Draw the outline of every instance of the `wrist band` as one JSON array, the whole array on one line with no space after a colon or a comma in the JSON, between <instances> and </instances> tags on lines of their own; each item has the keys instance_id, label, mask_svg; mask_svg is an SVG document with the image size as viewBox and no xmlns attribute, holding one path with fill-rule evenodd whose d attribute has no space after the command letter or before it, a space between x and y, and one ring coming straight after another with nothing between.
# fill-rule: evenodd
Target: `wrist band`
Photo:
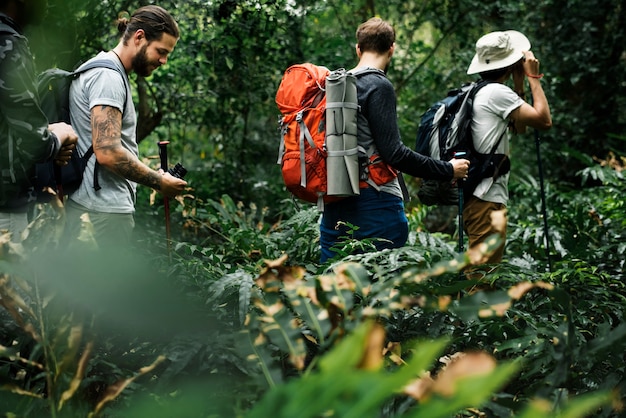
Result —
<instances>
[{"instance_id":1,"label":"wrist band","mask_svg":"<svg viewBox=\"0 0 626 418\"><path fill-rule=\"evenodd\" d=\"M544 74L543 73L534 75L535 74L530 74L526 73L526 76L530 78L539 79L543 78L544 76Z\"/></svg>"}]
</instances>

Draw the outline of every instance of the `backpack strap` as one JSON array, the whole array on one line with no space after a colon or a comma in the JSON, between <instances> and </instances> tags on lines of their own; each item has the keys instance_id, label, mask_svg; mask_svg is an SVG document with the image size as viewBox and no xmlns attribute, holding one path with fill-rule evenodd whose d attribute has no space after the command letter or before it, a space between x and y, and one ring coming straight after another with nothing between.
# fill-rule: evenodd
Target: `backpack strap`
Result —
<instances>
[{"instance_id":1,"label":"backpack strap","mask_svg":"<svg viewBox=\"0 0 626 418\"><path fill-rule=\"evenodd\" d=\"M92 69L99 68L104 68L113 70L119 73L122 77L126 91L124 106L125 107L128 100L128 91L130 88L126 75L121 72L116 64L110 60L106 59L95 59L80 66L72 72L73 79L75 79L81 74ZM94 182L93 186L96 191L101 189L99 182L99 173L100 165L97 160L94 166ZM93 144L91 144L87 150L83 157L86 161L90 159L93 154L94 156Z\"/></svg>"},{"instance_id":2,"label":"backpack strap","mask_svg":"<svg viewBox=\"0 0 626 418\"><path fill-rule=\"evenodd\" d=\"M305 146L304 142L305 138L311 148L316 148L316 146L310 132L307 127L303 120L304 109L296 115L296 120L300 128L299 143L300 155L301 177L301 181L300 185L303 187L306 187L306 177L305 154Z\"/></svg>"},{"instance_id":3,"label":"backpack strap","mask_svg":"<svg viewBox=\"0 0 626 418\"><path fill-rule=\"evenodd\" d=\"M473 118L473 101L474 97L479 90L483 87L496 81L488 80L479 79L468 95L469 116ZM507 126L491 149L489 153L489 159L491 159L505 134L508 127ZM471 151L474 153L478 153L476 149L472 137L472 139L469 143L471 147Z\"/></svg>"},{"instance_id":4,"label":"backpack strap","mask_svg":"<svg viewBox=\"0 0 626 418\"><path fill-rule=\"evenodd\" d=\"M373 67L358 67L354 69L347 72L357 77L372 73L377 73L386 77L385 73L381 70Z\"/></svg>"}]
</instances>

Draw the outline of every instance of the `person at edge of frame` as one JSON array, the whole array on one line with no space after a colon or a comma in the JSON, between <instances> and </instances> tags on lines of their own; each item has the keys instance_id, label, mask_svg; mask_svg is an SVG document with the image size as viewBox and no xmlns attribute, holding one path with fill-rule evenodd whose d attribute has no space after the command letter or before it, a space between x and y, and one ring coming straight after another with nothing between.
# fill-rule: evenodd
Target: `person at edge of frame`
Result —
<instances>
[{"instance_id":1,"label":"person at edge of frame","mask_svg":"<svg viewBox=\"0 0 626 418\"><path fill-rule=\"evenodd\" d=\"M408 237L408 222L404 209L401 173L422 178L440 180L462 179L467 177L469 161L464 159L455 159L448 162L433 159L415 152L402 143L397 121L396 96L392 83L387 79L386 74L396 47L395 30L389 23L379 18L371 18L356 29L356 53L359 59L357 66L350 71L358 73L365 69L375 69L357 76L357 97L360 110L357 122L357 141L359 146L367 150L373 145L376 152L395 174L377 186L361 182L360 195L346 198L339 201L326 204L320 223L321 262L323 263L336 255L333 247L349 234L347 223L356 226L353 238L360 240L372 237L377 250L403 247Z\"/></svg>"},{"instance_id":2,"label":"person at edge of frame","mask_svg":"<svg viewBox=\"0 0 626 418\"><path fill-rule=\"evenodd\" d=\"M47 0L0 0L0 166L2 181L0 188L0 231L8 231L11 235L11 242L21 242L22 234L28 225L28 215L36 199L33 183L36 164L54 159L57 164L66 165L70 159L78 138L73 128L65 123L49 123L39 104L39 97L37 92L35 64L27 39L23 32L24 27L41 23L46 15L48 6Z\"/></svg>"},{"instance_id":3,"label":"person at edge of frame","mask_svg":"<svg viewBox=\"0 0 626 418\"><path fill-rule=\"evenodd\" d=\"M527 37L518 31L508 30L491 32L481 37L475 44L476 52L467 71L468 75L479 74L482 79L492 81L477 92L473 104L473 116L471 124L471 130L475 148L479 153L489 153L500 137L504 134L495 152L510 156L509 143L511 133L524 133L527 127L543 130L551 129L552 123L549 105L540 81L543 76L539 70L540 62L530 50L531 44ZM508 189L509 172L494 179L490 178L483 179L476 188L472 196L464 196L463 220L464 228L468 236L470 249L481 243L493 234L499 234L502 240L500 245L486 260L487 264L498 263L503 259L506 236L506 206L509 198ZM524 80L527 80L533 104L525 102ZM504 84L512 77L513 89Z\"/></svg>"}]
</instances>

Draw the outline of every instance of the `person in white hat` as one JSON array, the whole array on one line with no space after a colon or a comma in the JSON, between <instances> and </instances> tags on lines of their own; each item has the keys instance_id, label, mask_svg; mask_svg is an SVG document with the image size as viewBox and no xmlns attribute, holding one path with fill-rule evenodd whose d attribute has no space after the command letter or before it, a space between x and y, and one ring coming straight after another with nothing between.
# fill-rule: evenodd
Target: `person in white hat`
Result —
<instances>
[{"instance_id":1,"label":"person in white hat","mask_svg":"<svg viewBox=\"0 0 626 418\"><path fill-rule=\"evenodd\" d=\"M530 42L522 33L511 30L487 33L476 42L476 53L467 71L469 75L478 74L484 80L492 81L477 92L473 106L473 117L471 126L474 145L478 153L489 154L494 146L500 141L495 152L509 156L509 141L511 133L524 133L527 127L544 130L549 129L552 124L550 109L540 81L543 76L539 70L539 61L530 50ZM482 242L492 234L497 233L502 237L502 245L488 258L487 263L497 263L502 260L506 235L506 207L508 200L508 184L509 174L507 173L494 179L490 177L481 181L472 196L465 196L465 203L463 211L464 228L469 238L469 248ZM532 101L532 105L525 101L525 85L524 80L528 80L528 84ZM512 77L513 89L504 84Z\"/></svg>"}]
</instances>

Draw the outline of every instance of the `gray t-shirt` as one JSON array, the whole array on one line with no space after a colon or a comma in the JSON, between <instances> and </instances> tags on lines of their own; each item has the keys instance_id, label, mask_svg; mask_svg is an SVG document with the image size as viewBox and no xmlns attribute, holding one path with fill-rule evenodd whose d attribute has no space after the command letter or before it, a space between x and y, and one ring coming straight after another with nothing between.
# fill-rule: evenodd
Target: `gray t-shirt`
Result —
<instances>
[{"instance_id":1,"label":"gray t-shirt","mask_svg":"<svg viewBox=\"0 0 626 418\"><path fill-rule=\"evenodd\" d=\"M138 149L136 141L136 114L132 99L128 77L121 63L115 54L111 52L102 52L92 59L109 59L119 67L120 72L106 68L95 68L82 73L72 84L70 91L70 103L71 123L78 135L79 139L77 147L81 153L85 153L92 142L91 117L91 109L96 106L103 105L115 107L123 112L121 138L122 146L134 155L138 156ZM92 211L110 213L134 213L136 184L100 166L98 172L99 190L94 190L94 168L96 159L93 155L88 162L80 188L68 198Z\"/></svg>"},{"instance_id":2,"label":"gray t-shirt","mask_svg":"<svg viewBox=\"0 0 626 418\"><path fill-rule=\"evenodd\" d=\"M509 143L510 135L508 131L509 117L512 111L520 107L524 102L511 88L500 83L490 83L477 92L474 100L472 125L471 125L474 144L478 152L488 154L504 132L504 135L495 152L509 155ZM499 176L494 182L491 178L483 179L474 192L474 195L485 201L507 204L509 196L508 191L508 185L509 173Z\"/></svg>"}]
</instances>

